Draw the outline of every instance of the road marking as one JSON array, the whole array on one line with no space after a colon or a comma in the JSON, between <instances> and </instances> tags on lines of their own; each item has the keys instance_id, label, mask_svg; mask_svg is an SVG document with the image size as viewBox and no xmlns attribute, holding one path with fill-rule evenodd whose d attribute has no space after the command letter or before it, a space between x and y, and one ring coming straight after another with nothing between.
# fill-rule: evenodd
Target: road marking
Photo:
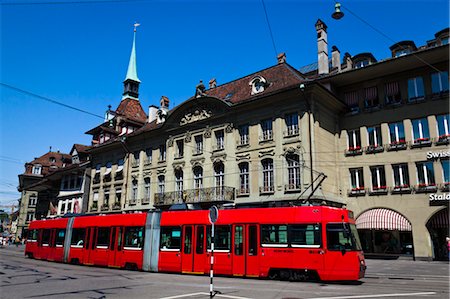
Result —
<instances>
[{"instance_id":1,"label":"road marking","mask_svg":"<svg viewBox=\"0 0 450 299\"><path fill-rule=\"evenodd\" d=\"M199 293L195 293L179 295L167 297L159 298L162 299L173 299L190 297L194 296L203 295L207 296L211 295L208 293L201 292ZM251 298L235 296L230 295L216 294L215 297L219 297L233 299L251 299Z\"/></svg>"},{"instance_id":2,"label":"road marking","mask_svg":"<svg viewBox=\"0 0 450 299\"><path fill-rule=\"evenodd\" d=\"M434 292L421 292L419 293L397 293L387 294L367 295L361 295L347 296L327 297L319 297L309 298L312 299L342 299L363 298L374 298L391 297L410 296L431 295L435 295L438 293Z\"/></svg>"}]
</instances>

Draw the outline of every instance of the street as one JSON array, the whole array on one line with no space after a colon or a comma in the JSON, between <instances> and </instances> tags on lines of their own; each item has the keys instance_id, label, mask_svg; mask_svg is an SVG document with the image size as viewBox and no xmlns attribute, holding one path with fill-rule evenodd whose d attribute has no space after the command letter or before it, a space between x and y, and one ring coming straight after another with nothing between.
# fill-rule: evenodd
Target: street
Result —
<instances>
[{"instance_id":1,"label":"street","mask_svg":"<svg viewBox=\"0 0 450 299\"><path fill-rule=\"evenodd\" d=\"M176 299L209 298L209 276L199 276L140 272L103 268L80 266L29 259L23 256L24 246L0 248L0 298L125 298ZM221 277L214 277L214 289L221 292L214 298L249 299L327 299L376 298L449 298L449 264L444 262L429 262L405 260L366 260L368 267L365 278L358 283L295 282Z\"/></svg>"}]
</instances>

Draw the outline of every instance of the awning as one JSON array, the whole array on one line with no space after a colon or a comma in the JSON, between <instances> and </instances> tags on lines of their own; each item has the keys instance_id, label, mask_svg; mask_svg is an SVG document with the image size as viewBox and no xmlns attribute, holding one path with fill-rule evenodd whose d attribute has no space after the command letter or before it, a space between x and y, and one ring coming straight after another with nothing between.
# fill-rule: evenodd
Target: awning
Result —
<instances>
[{"instance_id":1,"label":"awning","mask_svg":"<svg viewBox=\"0 0 450 299\"><path fill-rule=\"evenodd\" d=\"M111 172L111 168L109 168L105 171L104 176L105 176L109 175Z\"/></svg>"},{"instance_id":2,"label":"awning","mask_svg":"<svg viewBox=\"0 0 450 299\"><path fill-rule=\"evenodd\" d=\"M119 166L118 166L117 170L116 168L116 173L121 172L123 169L123 165Z\"/></svg>"},{"instance_id":3,"label":"awning","mask_svg":"<svg viewBox=\"0 0 450 299\"><path fill-rule=\"evenodd\" d=\"M438 212L428 221L427 226L430 228L449 228L449 211L446 207L446 209L441 210Z\"/></svg>"},{"instance_id":4,"label":"awning","mask_svg":"<svg viewBox=\"0 0 450 299\"><path fill-rule=\"evenodd\" d=\"M392 210L379 208L380 209L372 209L365 212L360 215L356 220L356 225L358 229L369 229L390 230L411 231L412 229L411 224L405 217L398 213Z\"/></svg>"}]
</instances>

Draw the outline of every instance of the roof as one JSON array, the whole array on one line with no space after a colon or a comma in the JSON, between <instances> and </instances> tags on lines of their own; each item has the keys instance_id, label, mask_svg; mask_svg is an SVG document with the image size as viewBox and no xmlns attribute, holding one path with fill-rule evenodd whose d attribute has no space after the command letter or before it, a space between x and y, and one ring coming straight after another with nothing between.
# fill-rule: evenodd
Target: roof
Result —
<instances>
[{"instance_id":1,"label":"roof","mask_svg":"<svg viewBox=\"0 0 450 299\"><path fill-rule=\"evenodd\" d=\"M225 100L233 104L244 102L272 92L284 89L288 87L294 86L304 81L305 80L302 74L286 63L281 63L276 65L249 75L244 77L205 91L206 95ZM268 84L264 91L264 92L252 95L252 90L249 84L252 79L257 76L260 76L264 78Z\"/></svg>"},{"instance_id":2,"label":"roof","mask_svg":"<svg viewBox=\"0 0 450 299\"><path fill-rule=\"evenodd\" d=\"M139 100L131 98L124 98L120 103L115 112L132 120L133 120L137 121L141 123L145 123L147 119L147 116L142 107L139 101Z\"/></svg>"},{"instance_id":3,"label":"roof","mask_svg":"<svg viewBox=\"0 0 450 299\"><path fill-rule=\"evenodd\" d=\"M57 152L48 152L40 157L36 158L32 161L27 163L28 164L39 164L43 166L50 166L63 167L63 164L65 164L65 160L67 160L71 161L71 155L63 153ZM50 160L51 156L55 158L55 162L51 162Z\"/></svg>"},{"instance_id":4,"label":"roof","mask_svg":"<svg viewBox=\"0 0 450 299\"><path fill-rule=\"evenodd\" d=\"M82 153L87 153L87 151L91 146L84 145L80 144L74 144L73 146L79 154Z\"/></svg>"}]
</instances>

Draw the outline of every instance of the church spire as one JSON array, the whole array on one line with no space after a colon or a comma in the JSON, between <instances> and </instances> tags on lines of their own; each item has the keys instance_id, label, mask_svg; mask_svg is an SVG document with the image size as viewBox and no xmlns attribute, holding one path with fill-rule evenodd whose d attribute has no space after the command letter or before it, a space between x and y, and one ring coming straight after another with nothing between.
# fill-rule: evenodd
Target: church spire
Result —
<instances>
[{"instance_id":1,"label":"church spire","mask_svg":"<svg viewBox=\"0 0 450 299\"><path fill-rule=\"evenodd\" d=\"M131 53L127 72L126 77L124 81L124 90L123 97L132 97L138 99L139 84L140 82L137 75L136 58L135 42L136 38L136 28L141 25L135 22L134 27L134 31L132 49Z\"/></svg>"}]
</instances>

